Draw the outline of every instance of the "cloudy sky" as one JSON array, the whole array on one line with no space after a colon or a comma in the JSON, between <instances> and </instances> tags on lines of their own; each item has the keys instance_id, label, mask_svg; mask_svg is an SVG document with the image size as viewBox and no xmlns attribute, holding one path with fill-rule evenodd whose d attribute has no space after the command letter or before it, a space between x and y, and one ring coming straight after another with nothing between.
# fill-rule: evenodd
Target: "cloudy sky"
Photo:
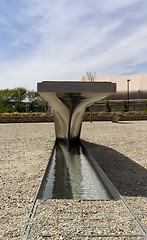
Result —
<instances>
[{"instance_id":1,"label":"cloudy sky","mask_svg":"<svg viewBox=\"0 0 147 240\"><path fill-rule=\"evenodd\" d=\"M0 89L20 87L25 87L30 90L36 90L37 82L44 80L80 80L85 75L86 71L90 71L98 76L134 74L140 74L147 73L147 0L64 0L0 0Z\"/></svg>"}]
</instances>

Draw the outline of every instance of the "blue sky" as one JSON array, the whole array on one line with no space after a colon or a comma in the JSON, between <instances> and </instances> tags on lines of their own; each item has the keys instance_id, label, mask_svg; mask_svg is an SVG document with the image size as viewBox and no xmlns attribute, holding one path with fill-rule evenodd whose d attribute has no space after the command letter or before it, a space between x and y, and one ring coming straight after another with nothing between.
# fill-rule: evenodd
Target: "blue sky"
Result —
<instances>
[{"instance_id":1,"label":"blue sky","mask_svg":"<svg viewBox=\"0 0 147 240\"><path fill-rule=\"evenodd\" d=\"M36 90L37 82L44 80L81 80L87 71L90 71L98 76L134 74L140 74L147 73L147 0L58 0L0 0L0 89L20 87L25 87L30 90Z\"/></svg>"}]
</instances>

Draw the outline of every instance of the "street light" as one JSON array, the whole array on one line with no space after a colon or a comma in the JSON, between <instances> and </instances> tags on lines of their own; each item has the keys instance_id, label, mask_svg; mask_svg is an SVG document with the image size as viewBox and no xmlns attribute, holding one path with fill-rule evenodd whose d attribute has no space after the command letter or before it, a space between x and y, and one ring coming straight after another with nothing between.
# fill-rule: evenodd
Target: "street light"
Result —
<instances>
[{"instance_id":1,"label":"street light","mask_svg":"<svg viewBox=\"0 0 147 240\"><path fill-rule=\"evenodd\" d=\"M127 98L128 100L127 109L129 112L129 85L130 79L127 79Z\"/></svg>"}]
</instances>

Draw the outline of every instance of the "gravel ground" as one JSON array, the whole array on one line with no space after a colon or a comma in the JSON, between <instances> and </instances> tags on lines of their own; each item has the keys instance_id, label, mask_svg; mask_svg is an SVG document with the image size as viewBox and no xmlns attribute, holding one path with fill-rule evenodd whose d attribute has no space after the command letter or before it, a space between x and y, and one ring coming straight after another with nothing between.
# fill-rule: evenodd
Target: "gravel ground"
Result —
<instances>
[{"instance_id":1,"label":"gravel ground","mask_svg":"<svg viewBox=\"0 0 147 240\"><path fill-rule=\"evenodd\" d=\"M33 201L41 180L53 147L54 143L54 124L43 123L41 124L1 124L0 127L0 183L1 198L0 201L0 207L2 210L0 213L1 224L0 231L0 239L19 239L24 227L24 224L27 218L32 205Z\"/></svg>"},{"instance_id":2,"label":"gravel ground","mask_svg":"<svg viewBox=\"0 0 147 240\"><path fill-rule=\"evenodd\" d=\"M147 121L129 121L127 122L114 123L108 122L93 122L92 124L84 123L82 131L81 138L84 139L84 144L89 150L95 159L118 190L122 196L126 199L130 206L143 224L147 226Z\"/></svg>"},{"instance_id":3,"label":"gravel ground","mask_svg":"<svg viewBox=\"0 0 147 240\"><path fill-rule=\"evenodd\" d=\"M27 218L32 205L33 200L44 172L47 163L54 144L55 137L54 132L54 123L46 123L24 124L0 124L0 131L0 189L1 193L0 206L1 209L0 214L1 227L0 232L0 239L19 239L24 227L24 224ZM143 224L147 225L147 211L146 207L147 199L147 190L146 186L147 178L147 146L147 121L136 121L132 122L120 122L122 123L103 122L83 123L81 137L88 148L94 157L120 192L125 198Z\"/></svg>"},{"instance_id":4,"label":"gravel ground","mask_svg":"<svg viewBox=\"0 0 147 240\"><path fill-rule=\"evenodd\" d=\"M58 200L49 200L45 201L43 200L39 200L36 213L31 224L31 228L28 240L35 239L41 239L41 235L45 236L49 235L51 239L83 239L83 237L90 239L96 238L105 239L99 236L107 235L110 236L119 235L118 239L131 239L122 236L125 235L134 235L138 239L144 239L136 235L140 235L140 233L135 225L133 221L126 211L122 205L120 201L110 200L106 201L106 200ZM110 237L108 238L112 239L115 237Z\"/></svg>"}]
</instances>

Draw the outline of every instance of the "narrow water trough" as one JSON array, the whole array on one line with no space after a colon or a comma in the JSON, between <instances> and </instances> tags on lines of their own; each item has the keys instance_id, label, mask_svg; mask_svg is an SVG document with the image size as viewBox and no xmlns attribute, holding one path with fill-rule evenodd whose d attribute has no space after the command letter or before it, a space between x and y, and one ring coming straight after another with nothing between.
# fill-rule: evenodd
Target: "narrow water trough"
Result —
<instances>
[{"instance_id":1,"label":"narrow water trough","mask_svg":"<svg viewBox=\"0 0 147 240\"><path fill-rule=\"evenodd\" d=\"M55 143L51 156L48 163L43 177L34 201L24 228L21 238L21 240L26 240L28 239L32 223L37 210L38 201L42 200L55 199L75 199L75 201L80 200L96 200L99 202L112 202L109 200L113 200L113 202L120 202L125 210L131 218L139 232L139 235L125 235L129 237L138 236L146 238L147 234L146 230L140 221L131 209L127 203L117 190L92 156L84 146L80 140L79 144L74 147L69 151L67 146L62 144ZM116 237L121 236L125 236L117 233L112 235L106 235L107 237L111 236ZM44 235L40 235L38 236L51 237L49 233ZM103 237L103 235L97 233L95 236L99 237Z\"/></svg>"},{"instance_id":2,"label":"narrow water trough","mask_svg":"<svg viewBox=\"0 0 147 240\"><path fill-rule=\"evenodd\" d=\"M94 200L106 200L115 199L117 200L121 198L119 194L100 167L92 157L80 141L79 144L77 144L69 151L66 145L60 144L61 143L56 143L53 150L40 187L37 198L45 200L50 199L71 199Z\"/></svg>"}]
</instances>

